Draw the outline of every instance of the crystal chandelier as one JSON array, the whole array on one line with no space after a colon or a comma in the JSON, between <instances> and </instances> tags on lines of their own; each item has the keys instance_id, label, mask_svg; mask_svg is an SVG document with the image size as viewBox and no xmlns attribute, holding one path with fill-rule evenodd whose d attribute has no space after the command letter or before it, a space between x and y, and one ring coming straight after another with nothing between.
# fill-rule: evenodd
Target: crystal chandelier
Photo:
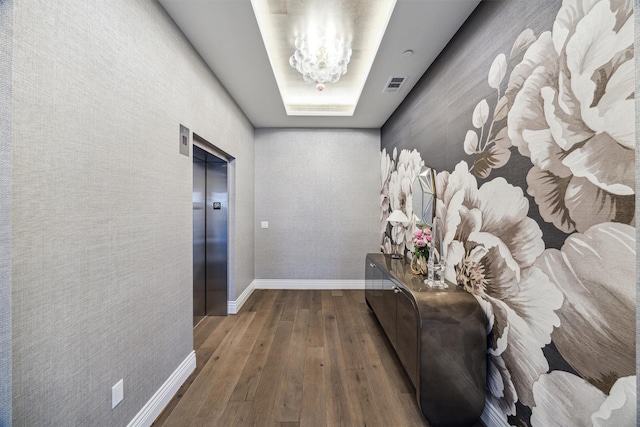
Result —
<instances>
[{"instance_id":1,"label":"crystal chandelier","mask_svg":"<svg viewBox=\"0 0 640 427\"><path fill-rule=\"evenodd\" d=\"M343 41L338 39L331 41L322 38L315 48L303 37L298 37L295 41L296 52L291 56L289 61L290 65L303 75L304 81L308 83L316 83L316 88L319 92L324 90L326 82L335 83L347 72L347 64L349 63L352 52L351 47Z\"/></svg>"}]
</instances>

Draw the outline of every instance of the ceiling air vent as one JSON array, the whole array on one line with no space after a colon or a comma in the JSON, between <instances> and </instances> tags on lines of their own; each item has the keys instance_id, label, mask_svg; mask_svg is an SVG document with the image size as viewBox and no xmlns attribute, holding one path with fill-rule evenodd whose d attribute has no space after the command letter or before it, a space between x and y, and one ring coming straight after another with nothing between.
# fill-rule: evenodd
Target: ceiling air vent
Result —
<instances>
[{"instance_id":1,"label":"ceiling air vent","mask_svg":"<svg viewBox=\"0 0 640 427\"><path fill-rule=\"evenodd\" d=\"M383 93L394 93L398 92L404 83L407 77L390 77L388 81L383 90Z\"/></svg>"}]
</instances>

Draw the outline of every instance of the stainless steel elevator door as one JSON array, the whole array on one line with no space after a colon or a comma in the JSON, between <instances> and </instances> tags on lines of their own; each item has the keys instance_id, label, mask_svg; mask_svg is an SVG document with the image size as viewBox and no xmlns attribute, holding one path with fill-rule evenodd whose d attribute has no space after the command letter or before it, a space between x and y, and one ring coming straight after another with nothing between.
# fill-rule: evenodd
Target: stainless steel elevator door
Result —
<instances>
[{"instance_id":1,"label":"stainless steel elevator door","mask_svg":"<svg viewBox=\"0 0 640 427\"><path fill-rule=\"evenodd\" d=\"M227 255L228 237L227 226L228 218L227 163L223 161L216 161L216 157L210 156L215 158L207 160L207 198L206 221L206 258L207 262L206 275L206 309L207 315L227 315Z\"/></svg>"},{"instance_id":2,"label":"stainless steel elevator door","mask_svg":"<svg viewBox=\"0 0 640 427\"><path fill-rule=\"evenodd\" d=\"M197 159L194 156L193 167L193 246L193 325L195 326L206 314L206 221L206 163Z\"/></svg>"},{"instance_id":3,"label":"stainless steel elevator door","mask_svg":"<svg viewBox=\"0 0 640 427\"><path fill-rule=\"evenodd\" d=\"M194 145L193 150L193 302L194 326L206 315L227 315L228 263L228 201L227 178L228 163Z\"/></svg>"}]
</instances>

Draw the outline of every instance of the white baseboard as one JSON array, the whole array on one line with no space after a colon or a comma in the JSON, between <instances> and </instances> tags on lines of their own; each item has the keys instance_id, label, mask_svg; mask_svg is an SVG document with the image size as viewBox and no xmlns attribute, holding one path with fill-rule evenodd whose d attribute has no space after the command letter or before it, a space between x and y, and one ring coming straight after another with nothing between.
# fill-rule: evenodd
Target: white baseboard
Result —
<instances>
[{"instance_id":1,"label":"white baseboard","mask_svg":"<svg viewBox=\"0 0 640 427\"><path fill-rule=\"evenodd\" d=\"M286 289L309 290L335 290L339 289L352 290L365 290L365 280L321 280L289 279L257 279L252 283L255 285L255 289Z\"/></svg>"},{"instance_id":2,"label":"white baseboard","mask_svg":"<svg viewBox=\"0 0 640 427\"><path fill-rule=\"evenodd\" d=\"M336 290L340 289L351 290L365 290L365 280L318 280L296 279L255 279L242 293L235 301L228 301L228 314L237 314L243 305L251 295L255 289L275 289L308 290Z\"/></svg>"},{"instance_id":3,"label":"white baseboard","mask_svg":"<svg viewBox=\"0 0 640 427\"><path fill-rule=\"evenodd\" d=\"M178 390L196 368L196 358L195 351L192 351L177 368L131 421L127 427L149 427L155 420L172 398Z\"/></svg>"},{"instance_id":4,"label":"white baseboard","mask_svg":"<svg viewBox=\"0 0 640 427\"><path fill-rule=\"evenodd\" d=\"M497 406L491 404L488 399L485 404L485 408L483 413L481 419L487 427L510 427L509 423L505 419L504 415Z\"/></svg>"},{"instance_id":5,"label":"white baseboard","mask_svg":"<svg viewBox=\"0 0 640 427\"><path fill-rule=\"evenodd\" d=\"M228 301L228 314L237 314L241 308L251 295L255 289L255 281L249 285L235 301Z\"/></svg>"}]
</instances>

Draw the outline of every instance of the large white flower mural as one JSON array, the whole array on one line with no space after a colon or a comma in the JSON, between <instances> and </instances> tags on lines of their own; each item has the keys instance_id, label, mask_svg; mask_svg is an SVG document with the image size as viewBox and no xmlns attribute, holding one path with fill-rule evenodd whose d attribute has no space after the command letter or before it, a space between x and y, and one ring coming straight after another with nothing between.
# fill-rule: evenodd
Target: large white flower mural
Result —
<instances>
[{"instance_id":1,"label":"large white flower mural","mask_svg":"<svg viewBox=\"0 0 640 427\"><path fill-rule=\"evenodd\" d=\"M486 99L481 100L474 109L471 120L473 127L477 129L467 131L464 142L464 151L470 155L477 155L476 159L470 169L480 178L487 178L492 170L504 166L510 158L511 154L509 148L512 142L508 139L505 120L509 105L509 98L501 93L501 86L507 70L507 62L505 54L500 54L494 60L490 68L488 78L488 85L497 91L497 99L496 104L490 115L490 108Z\"/></svg>"},{"instance_id":2,"label":"large white flower mural","mask_svg":"<svg viewBox=\"0 0 640 427\"><path fill-rule=\"evenodd\" d=\"M381 216L386 220L389 214L396 210L401 210L410 220L409 224L395 223L391 223L391 240L387 242L383 237L383 250L388 249L388 244L390 244L395 252L402 254L413 249L412 234L415 227L415 221L413 213L412 200L412 184L417 175L424 164L419 152L416 150L402 150L398 158L395 169L391 173L388 180L388 192L389 206L385 213L385 205L383 204ZM381 199L385 197L384 193L385 189L383 184L383 193L381 193ZM383 165L385 162L383 152ZM384 229L387 225L383 225Z\"/></svg>"},{"instance_id":3,"label":"large white flower mural","mask_svg":"<svg viewBox=\"0 0 640 427\"><path fill-rule=\"evenodd\" d=\"M382 150L381 157L380 180L381 178L380 197L380 203L381 209L380 216L381 232L383 236L387 225L387 218L390 213L390 207L389 184L392 172L396 169L397 149L394 148L392 157L387 153L385 148Z\"/></svg>"},{"instance_id":4,"label":"large white flower mural","mask_svg":"<svg viewBox=\"0 0 640 427\"><path fill-rule=\"evenodd\" d=\"M567 372L559 371L554 371L550 373L542 375L534 385L534 392L536 404L532 410L531 425L535 427L582 427L586 426L603 427L636 427L636 375L618 379L607 395L583 379Z\"/></svg>"},{"instance_id":5,"label":"large white flower mural","mask_svg":"<svg viewBox=\"0 0 640 427\"><path fill-rule=\"evenodd\" d=\"M509 55L497 54L482 85L489 88L484 99L476 100L471 119L462 130L464 153L474 157L471 167L462 160L453 172L441 171L436 178L436 213L443 221L448 252L446 278L471 292L487 314L489 338L487 382L489 406L498 409L504 421L536 426L633 426L636 421L636 343L635 130L634 7L630 0L564 0L550 30L536 36L530 28L519 34ZM403 150L397 158L395 149L392 158L383 150L382 174L386 192L381 193L383 223L391 210L402 209L411 219L411 184L421 158L416 151ZM383 248L404 252L410 248L412 225L389 228L384 222ZM478 185L476 177L487 180L493 170L510 165L502 174L525 186L529 199L520 188L499 177ZM529 201L533 200L541 218L555 227L545 227L544 240L539 223L529 216ZM531 408L531 419L519 404ZM555 248L564 240L560 249L545 248L545 241Z\"/></svg>"},{"instance_id":6,"label":"large white flower mural","mask_svg":"<svg viewBox=\"0 0 640 427\"><path fill-rule=\"evenodd\" d=\"M563 232L583 231L595 224L610 221L635 224L634 205L635 196L634 171L635 125L633 26L631 1L607 1L568 0L564 2L558 14L551 32L545 32L529 46L521 63L516 66L510 76L506 97L514 100L508 114L508 137L521 154L530 158L533 165L527 176L528 191L535 199L543 219L552 223Z\"/></svg>"},{"instance_id":7,"label":"large white flower mural","mask_svg":"<svg viewBox=\"0 0 640 427\"><path fill-rule=\"evenodd\" d=\"M488 378L490 401L501 408L505 416L515 414L515 404L518 400L529 407L533 405L533 383L550 368L541 348L550 343L552 328L560 323L555 311L562 305L562 295L549 279L534 263L544 250L541 231L536 222L527 216L528 202L520 188L510 185L502 178L497 178L478 187L475 177L470 174L466 162L459 162L453 173L442 172L437 175L436 186L438 193L436 208L438 216L444 220L445 242L448 248L446 279L461 284L477 298L487 315L491 332Z\"/></svg>"},{"instance_id":8,"label":"large white flower mural","mask_svg":"<svg viewBox=\"0 0 640 427\"><path fill-rule=\"evenodd\" d=\"M635 273L636 248L635 241L635 228L628 225L615 223L604 223L592 227L582 234L574 233L565 242L561 250L547 249L535 264L547 274L564 296L564 304L557 313L561 321L560 327L553 332L553 341L565 360L583 377L606 393L617 378L634 375L636 370L635 337L636 296Z\"/></svg>"}]
</instances>

